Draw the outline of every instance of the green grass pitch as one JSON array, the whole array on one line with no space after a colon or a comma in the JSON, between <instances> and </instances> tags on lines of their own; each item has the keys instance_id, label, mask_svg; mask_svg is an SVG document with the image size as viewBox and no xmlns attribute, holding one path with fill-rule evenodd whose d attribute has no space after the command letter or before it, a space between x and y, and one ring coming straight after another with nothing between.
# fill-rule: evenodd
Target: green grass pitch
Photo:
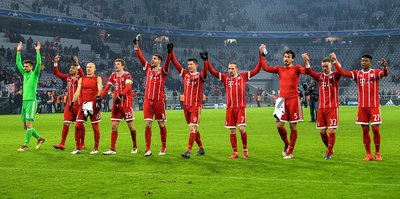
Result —
<instances>
[{"instance_id":1,"label":"green grass pitch","mask_svg":"<svg viewBox=\"0 0 400 199\"><path fill-rule=\"evenodd\" d=\"M93 133L90 125L86 125L86 149L81 155L71 155L74 146L73 126L70 130L65 151L56 151L51 145L58 143L60 138L63 118L62 114L37 115L34 126L46 141L39 150L33 149L36 141L33 137L28 152L15 151L23 143L24 134L19 115L10 115L0 116L0 135L1 139L0 156L0 198L222 198L398 198L400 193L400 142L399 129L400 107L382 107L383 126L381 126L382 142L381 150L383 161L363 162L365 152L362 142L361 126L354 124L357 107L340 107L340 119L335 148L335 153L330 161L322 159L325 149L320 139L319 133L315 128L315 123L311 123L308 109L304 109L305 121L298 125L299 134L294 159L284 160L281 155L283 145L277 132L272 114L273 108L247 108L248 121L247 126L248 135L249 159L243 159L241 150L238 159L227 159L231 152L228 129L224 128L225 110L202 110L200 130L207 155L201 157L193 156L189 159L184 159L179 156L187 148L188 131L182 111L168 111L167 127L168 131L167 156L159 156L160 142L158 125L153 125L153 139L152 146L153 156L144 158L144 129L143 112L136 111L135 125L138 133L139 154L134 155L130 154L131 142L126 122L120 124L116 156L88 155L93 144ZM110 113L102 113L100 148L101 152L109 149L111 128ZM239 147L241 148L240 136L238 136ZM197 151L197 145L192 151Z\"/></svg>"}]
</instances>

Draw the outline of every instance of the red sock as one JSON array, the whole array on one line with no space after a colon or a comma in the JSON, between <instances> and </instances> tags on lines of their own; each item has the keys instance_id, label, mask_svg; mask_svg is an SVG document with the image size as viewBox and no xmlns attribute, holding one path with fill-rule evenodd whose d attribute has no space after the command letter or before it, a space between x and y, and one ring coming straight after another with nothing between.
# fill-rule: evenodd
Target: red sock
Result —
<instances>
[{"instance_id":1,"label":"red sock","mask_svg":"<svg viewBox=\"0 0 400 199\"><path fill-rule=\"evenodd\" d=\"M294 148L296 143L297 137L297 130L292 130L290 136L290 141L287 154L293 154Z\"/></svg>"},{"instance_id":2,"label":"red sock","mask_svg":"<svg viewBox=\"0 0 400 199\"><path fill-rule=\"evenodd\" d=\"M94 123L94 125L92 122L92 126L94 133L94 150L98 150L99 143L100 137L99 127L98 123Z\"/></svg>"},{"instance_id":3,"label":"red sock","mask_svg":"<svg viewBox=\"0 0 400 199\"><path fill-rule=\"evenodd\" d=\"M85 145L85 141L84 143L85 137L85 129L84 125L82 125L81 132L81 138L80 142L81 146Z\"/></svg>"},{"instance_id":4,"label":"red sock","mask_svg":"<svg viewBox=\"0 0 400 199\"><path fill-rule=\"evenodd\" d=\"M201 139L201 136L199 131L196 132L195 140L199 148L202 148L203 147Z\"/></svg>"},{"instance_id":5,"label":"red sock","mask_svg":"<svg viewBox=\"0 0 400 199\"><path fill-rule=\"evenodd\" d=\"M166 126L162 127L160 127L160 131L162 146L163 149L167 148L166 147L167 131Z\"/></svg>"},{"instance_id":6,"label":"red sock","mask_svg":"<svg viewBox=\"0 0 400 199\"><path fill-rule=\"evenodd\" d=\"M289 142L287 136L287 132L285 128L283 127L279 127L277 128L281 138L285 145L285 150L286 150L289 144Z\"/></svg>"},{"instance_id":7,"label":"red sock","mask_svg":"<svg viewBox=\"0 0 400 199\"><path fill-rule=\"evenodd\" d=\"M150 150L151 142L152 132L151 127L146 127L145 130L145 135L146 147L146 151Z\"/></svg>"},{"instance_id":8,"label":"red sock","mask_svg":"<svg viewBox=\"0 0 400 199\"><path fill-rule=\"evenodd\" d=\"M363 137L363 141L365 149L367 153L367 154L371 154L370 142L371 142L370 136L369 133L369 126L367 125L362 125Z\"/></svg>"},{"instance_id":9,"label":"red sock","mask_svg":"<svg viewBox=\"0 0 400 199\"><path fill-rule=\"evenodd\" d=\"M130 134L131 132L131 137L133 145L133 148L137 148L137 143L136 134L136 130L131 130Z\"/></svg>"},{"instance_id":10,"label":"red sock","mask_svg":"<svg viewBox=\"0 0 400 199\"><path fill-rule=\"evenodd\" d=\"M328 153L330 156L333 152L333 148L335 143L336 137L336 133L329 133L328 144Z\"/></svg>"},{"instance_id":11,"label":"red sock","mask_svg":"<svg viewBox=\"0 0 400 199\"><path fill-rule=\"evenodd\" d=\"M196 133L194 132L190 132L189 134L188 149L189 153L191 151L193 146L196 135Z\"/></svg>"},{"instance_id":12,"label":"red sock","mask_svg":"<svg viewBox=\"0 0 400 199\"><path fill-rule=\"evenodd\" d=\"M79 149L80 148L81 140L81 133L83 125L82 122L76 122L75 131L75 135L76 149Z\"/></svg>"},{"instance_id":13,"label":"red sock","mask_svg":"<svg viewBox=\"0 0 400 199\"><path fill-rule=\"evenodd\" d=\"M118 131L112 131L111 136L111 150L114 150L115 151L116 142L118 135Z\"/></svg>"},{"instance_id":14,"label":"red sock","mask_svg":"<svg viewBox=\"0 0 400 199\"><path fill-rule=\"evenodd\" d=\"M247 149L247 132L243 132L245 133L241 133L241 137L243 146L243 149Z\"/></svg>"},{"instance_id":15,"label":"red sock","mask_svg":"<svg viewBox=\"0 0 400 199\"><path fill-rule=\"evenodd\" d=\"M65 143L67 136L69 132L69 125L64 125L62 130L62 134L61 143L63 145L65 145Z\"/></svg>"},{"instance_id":16,"label":"red sock","mask_svg":"<svg viewBox=\"0 0 400 199\"><path fill-rule=\"evenodd\" d=\"M325 131L324 133L320 133L321 138L325 146L328 147L328 139L329 141L328 135Z\"/></svg>"},{"instance_id":17,"label":"red sock","mask_svg":"<svg viewBox=\"0 0 400 199\"><path fill-rule=\"evenodd\" d=\"M233 151L233 152L237 152L237 139L236 134L231 133L230 136L230 140Z\"/></svg>"},{"instance_id":18,"label":"red sock","mask_svg":"<svg viewBox=\"0 0 400 199\"><path fill-rule=\"evenodd\" d=\"M374 152L379 153L380 153L380 132L379 125L373 125L372 128L373 133L374 137L374 140L376 151Z\"/></svg>"}]
</instances>

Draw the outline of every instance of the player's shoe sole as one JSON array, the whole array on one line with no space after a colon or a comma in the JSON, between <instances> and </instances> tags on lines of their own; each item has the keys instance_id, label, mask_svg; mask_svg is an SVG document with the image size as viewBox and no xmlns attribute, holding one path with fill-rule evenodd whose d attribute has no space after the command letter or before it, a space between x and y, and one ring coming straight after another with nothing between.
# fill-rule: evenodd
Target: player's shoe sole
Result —
<instances>
[{"instance_id":1,"label":"player's shoe sole","mask_svg":"<svg viewBox=\"0 0 400 199\"><path fill-rule=\"evenodd\" d=\"M248 150L247 149L243 151L243 156L246 160L247 159L249 155L248 154Z\"/></svg>"},{"instance_id":2,"label":"player's shoe sole","mask_svg":"<svg viewBox=\"0 0 400 199\"><path fill-rule=\"evenodd\" d=\"M166 155L166 148L160 150L159 155Z\"/></svg>"},{"instance_id":3,"label":"player's shoe sole","mask_svg":"<svg viewBox=\"0 0 400 199\"><path fill-rule=\"evenodd\" d=\"M91 155L95 155L98 154L98 150L94 150L90 152Z\"/></svg>"},{"instance_id":4,"label":"player's shoe sole","mask_svg":"<svg viewBox=\"0 0 400 199\"><path fill-rule=\"evenodd\" d=\"M364 161L373 161L373 158L371 154L367 154L364 159Z\"/></svg>"},{"instance_id":5,"label":"player's shoe sole","mask_svg":"<svg viewBox=\"0 0 400 199\"><path fill-rule=\"evenodd\" d=\"M293 154L287 154L287 155L282 158L284 159L292 159L294 157Z\"/></svg>"},{"instance_id":6,"label":"player's shoe sole","mask_svg":"<svg viewBox=\"0 0 400 199\"><path fill-rule=\"evenodd\" d=\"M137 154L138 153L138 149L137 148L133 148L131 152L133 154Z\"/></svg>"},{"instance_id":7,"label":"player's shoe sole","mask_svg":"<svg viewBox=\"0 0 400 199\"><path fill-rule=\"evenodd\" d=\"M181 157L189 159L187 158L190 158L190 152L188 151L184 152L186 153L181 154Z\"/></svg>"},{"instance_id":8,"label":"player's shoe sole","mask_svg":"<svg viewBox=\"0 0 400 199\"><path fill-rule=\"evenodd\" d=\"M55 149L61 150L65 150L65 146L61 144L57 144L53 146Z\"/></svg>"},{"instance_id":9,"label":"player's shoe sole","mask_svg":"<svg viewBox=\"0 0 400 199\"><path fill-rule=\"evenodd\" d=\"M75 149L70 153L74 155L82 153L81 152L81 151L77 149Z\"/></svg>"},{"instance_id":10,"label":"player's shoe sole","mask_svg":"<svg viewBox=\"0 0 400 199\"><path fill-rule=\"evenodd\" d=\"M113 150L109 150L102 153L104 155L113 155L117 154L117 152Z\"/></svg>"},{"instance_id":11,"label":"player's shoe sole","mask_svg":"<svg viewBox=\"0 0 400 199\"><path fill-rule=\"evenodd\" d=\"M232 159L238 158L238 154L239 153L235 152L227 158Z\"/></svg>"},{"instance_id":12,"label":"player's shoe sole","mask_svg":"<svg viewBox=\"0 0 400 199\"><path fill-rule=\"evenodd\" d=\"M41 145L45 142L45 139L41 137L37 142L37 144L35 148L38 149L42 146Z\"/></svg>"},{"instance_id":13,"label":"player's shoe sole","mask_svg":"<svg viewBox=\"0 0 400 199\"><path fill-rule=\"evenodd\" d=\"M20 152L27 151L28 150L28 146L22 146L18 149L16 150Z\"/></svg>"},{"instance_id":14,"label":"player's shoe sole","mask_svg":"<svg viewBox=\"0 0 400 199\"><path fill-rule=\"evenodd\" d=\"M152 155L152 152L149 150L145 152L144 155L146 157L148 157Z\"/></svg>"},{"instance_id":15,"label":"player's shoe sole","mask_svg":"<svg viewBox=\"0 0 400 199\"><path fill-rule=\"evenodd\" d=\"M375 160L378 161L382 161L382 157L381 157L380 153L375 153Z\"/></svg>"},{"instance_id":16,"label":"player's shoe sole","mask_svg":"<svg viewBox=\"0 0 400 199\"><path fill-rule=\"evenodd\" d=\"M204 148L201 148L197 151L196 156L200 156L205 155L205 151Z\"/></svg>"}]
</instances>

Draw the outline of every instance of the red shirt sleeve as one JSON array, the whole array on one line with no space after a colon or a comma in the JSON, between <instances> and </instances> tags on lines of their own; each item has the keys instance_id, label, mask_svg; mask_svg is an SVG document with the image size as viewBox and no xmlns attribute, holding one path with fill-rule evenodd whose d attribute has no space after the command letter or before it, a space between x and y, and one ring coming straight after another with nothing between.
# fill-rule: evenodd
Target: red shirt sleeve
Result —
<instances>
[{"instance_id":1,"label":"red shirt sleeve","mask_svg":"<svg viewBox=\"0 0 400 199\"><path fill-rule=\"evenodd\" d=\"M343 69L340 63L336 61L334 64L335 69L340 73L338 74L340 74L347 77L354 79L356 78L352 72L351 71L347 71Z\"/></svg>"},{"instance_id":2,"label":"red shirt sleeve","mask_svg":"<svg viewBox=\"0 0 400 199\"><path fill-rule=\"evenodd\" d=\"M58 66L54 66L53 69L53 74L55 75L64 81L67 81L67 79L69 76L69 74L64 74L60 72L59 73Z\"/></svg>"},{"instance_id":3,"label":"red shirt sleeve","mask_svg":"<svg viewBox=\"0 0 400 199\"><path fill-rule=\"evenodd\" d=\"M177 70L180 75L182 76L183 74L183 68L182 66L177 59L173 51L171 54L171 56L173 64Z\"/></svg>"},{"instance_id":4,"label":"red shirt sleeve","mask_svg":"<svg viewBox=\"0 0 400 199\"><path fill-rule=\"evenodd\" d=\"M136 49L136 54L143 67L143 70L146 70L149 66L150 68L150 65L144 57L142 53L140 48L138 47L137 51Z\"/></svg>"},{"instance_id":5,"label":"red shirt sleeve","mask_svg":"<svg viewBox=\"0 0 400 199\"><path fill-rule=\"evenodd\" d=\"M316 80L318 80L320 76L321 75L312 70L311 66L310 68L305 68L306 75L307 73L309 75Z\"/></svg>"},{"instance_id":6,"label":"red shirt sleeve","mask_svg":"<svg viewBox=\"0 0 400 199\"><path fill-rule=\"evenodd\" d=\"M221 81L222 81L222 74L219 72L214 68L209 60L205 61L207 62L209 71L210 71L210 73Z\"/></svg>"}]
</instances>

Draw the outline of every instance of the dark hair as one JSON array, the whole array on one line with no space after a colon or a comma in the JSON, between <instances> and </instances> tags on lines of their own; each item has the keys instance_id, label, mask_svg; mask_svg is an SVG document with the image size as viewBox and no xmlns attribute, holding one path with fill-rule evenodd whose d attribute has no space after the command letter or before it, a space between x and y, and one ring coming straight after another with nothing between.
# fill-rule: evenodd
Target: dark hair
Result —
<instances>
[{"instance_id":1,"label":"dark hair","mask_svg":"<svg viewBox=\"0 0 400 199\"><path fill-rule=\"evenodd\" d=\"M229 62L229 64L233 64L236 65L237 69L238 67L238 66L237 62L233 61Z\"/></svg>"},{"instance_id":2,"label":"dark hair","mask_svg":"<svg viewBox=\"0 0 400 199\"><path fill-rule=\"evenodd\" d=\"M30 60L25 60L24 59L23 64L31 64L29 65L33 66L33 62Z\"/></svg>"},{"instance_id":3,"label":"dark hair","mask_svg":"<svg viewBox=\"0 0 400 199\"><path fill-rule=\"evenodd\" d=\"M159 60L163 61L163 59L161 55L159 54L155 54L152 56L156 56Z\"/></svg>"},{"instance_id":4,"label":"dark hair","mask_svg":"<svg viewBox=\"0 0 400 199\"><path fill-rule=\"evenodd\" d=\"M322 61L323 62L331 62L331 59L329 57L325 57Z\"/></svg>"},{"instance_id":5,"label":"dark hair","mask_svg":"<svg viewBox=\"0 0 400 199\"><path fill-rule=\"evenodd\" d=\"M114 62L120 62L122 66L125 66L126 63L125 62L122 58L117 58L117 60L116 58Z\"/></svg>"},{"instance_id":6,"label":"dark hair","mask_svg":"<svg viewBox=\"0 0 400 199\"><path fill-rule=\"evenodd\" d=\"M186 61L190 62L188 61L192 61L196 64L198 64L198 60L195 58L190 58Z\"/></svg>"},{"instance_id":7,"label":"dark hair","mask_svg":"<svg viewBox=\"0 0 400 199\"><path fill-rule=\"evenodd\" d=\"M286 54L291 54L293 59L295 58L295 53L291 50L286 50L283 55Z\"/></svg>"},{"instance_id":8,"label":"dark hair","mask_svg":"<svg viewBox=\"0 0 400 199\"><path fill-rule=\"evenodd\" d=\"M360 58L370 58L368 59L372 60L372 56L367 54L364 55Z\"/></svg>"}]
</instances>

